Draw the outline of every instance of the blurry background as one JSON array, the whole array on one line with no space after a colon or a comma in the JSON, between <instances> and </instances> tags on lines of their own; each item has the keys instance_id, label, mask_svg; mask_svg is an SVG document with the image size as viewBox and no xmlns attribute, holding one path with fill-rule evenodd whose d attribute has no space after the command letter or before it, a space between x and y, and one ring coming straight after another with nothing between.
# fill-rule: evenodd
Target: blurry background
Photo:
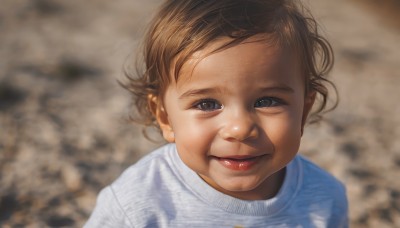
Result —
<instances>
[{"instance_id":1,"label":"blurry background","mask_svg":"<svg viewBox=\"0 0 400 228\"><path fill-rule=\"evenodd\" d=\"M126 121L129 110L129 94L118 85L117 79L123 79L123 65L132 63L138 43L142 37L145 26L160 0L98 0L94 1L30 0L2 0L0 6L0 226L5 227L29 226L34 227L81 227L94 206L97 193L140 157L160 144L148 142L141 134L141 127L130 124ZM307 127L300 152L332 173L346 184L350 203L350 217L352 227L400 227L400 87L400 33L399 0L374 1L370 0L304 0L321 24L322 31L332 43L336 56L336 65L330 76L337 84L340 95L340 105L335 111L328 114L324 122Z\"/></svg>"}]
</instances>

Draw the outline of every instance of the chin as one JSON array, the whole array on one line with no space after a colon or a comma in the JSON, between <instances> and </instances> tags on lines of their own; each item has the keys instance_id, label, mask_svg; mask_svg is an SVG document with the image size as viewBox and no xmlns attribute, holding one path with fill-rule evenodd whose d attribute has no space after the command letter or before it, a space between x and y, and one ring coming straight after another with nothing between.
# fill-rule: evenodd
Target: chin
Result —
<instances>
[{"instance_id":1,"label":"chin","mask_svg":"<svg viewBox=\"0 0 400 228\"><path fill-rule=\"evenodd\" d=\"M257 183L251 182L249 183L247 180L246 182L236 183L229 183L221 184L220 187L224 189L226 191L234 193L238 193L238 194L247 192L255 190L260 184L261 183L255 182Z\"/></svg>"}]
</instances>

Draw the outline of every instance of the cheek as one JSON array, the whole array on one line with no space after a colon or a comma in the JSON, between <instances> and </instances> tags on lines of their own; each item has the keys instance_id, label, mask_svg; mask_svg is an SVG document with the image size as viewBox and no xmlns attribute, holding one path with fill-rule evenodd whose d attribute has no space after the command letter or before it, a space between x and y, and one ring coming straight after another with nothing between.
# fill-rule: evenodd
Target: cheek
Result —
<instances>
[{"instance_id":1,"label":"cheek","mask_svg":"<svg viewBox=\"0 0 400 228\"><path fill-rule=\"evenodd\" d=\"M183 115L179 117L174 121L173 128L175 135L175 139L176 143L185 144L189 146L192 145L196 145L201 146L201 144L210 143L210 142L214 136L216 131L215 132L216 125L209 121L200 121L193 117L189 115Z\"/></svg>"},{"instance_id":2,"label":"cheek","mask_svg":"<svg viewBox=\"0 0 400 228\"><path fill-rule=\"evenodd\" d=\"M182 118L174 131L175 135L175 141L179 155L184 163L193 170L198 173L207 174L206 170L208 169L207 156L210 150L210 148L215 137L214 130L213 126L207 123L200 124L195 120Z\"/></svg>"},{"instance_id":3,"label":"cheek","mask_svg":"<svg viewBox=\"0 0 400 228\"><path fill-rule=\"evenodd\" d=\"M297 114L287 113L287 114L278 118L271 119L265 123L264 122L265 129L267 136L276 149L278 150L281 148L287 150L295 150L297 151L300 143L301 135L301 116Z\"/></svg>"}]
</instances>

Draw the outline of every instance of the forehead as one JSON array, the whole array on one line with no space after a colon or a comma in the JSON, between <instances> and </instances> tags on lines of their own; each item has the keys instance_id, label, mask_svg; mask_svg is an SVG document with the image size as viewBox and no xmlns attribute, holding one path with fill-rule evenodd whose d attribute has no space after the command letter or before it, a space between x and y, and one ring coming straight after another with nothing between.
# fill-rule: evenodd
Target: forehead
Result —
<instances>
[{"instance_id":1,"label":"forehead","mask_svg":"<svg viewBox=\"0 0 400 228\"><path fill-rule=\"evenodd\" d=\"M204 83L212 81L227 81L232 80L239 75L245 80L252 80L258 76L263 75L267 76L276 75L292 75L294 80L301 79L298 61L293 52L289 49L277 44L264 36L257 36L246 40L238 44L224 48L220 48L229 43L229 38L223 38L212 43L205 48L194 53L185 63L179 73L178 81L175 83L179 87L189 82ZM258 80L265 82L273 80L277 81L290 78L282 77L257 77Z\"/></svg>"}]
</instances>

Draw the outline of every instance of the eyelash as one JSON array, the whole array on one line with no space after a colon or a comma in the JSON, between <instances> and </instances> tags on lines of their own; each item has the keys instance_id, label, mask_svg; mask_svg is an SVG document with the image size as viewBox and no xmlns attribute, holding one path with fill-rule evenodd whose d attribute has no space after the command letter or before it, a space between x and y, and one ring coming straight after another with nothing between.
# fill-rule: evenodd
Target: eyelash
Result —
<instances>
[{"instance_id":1,"label":"eyelash","mask_svg":"<svg viewBox=\"0 0 400 228\"><path fill-rule=\"evenodd\" d=\"M221 109L223 108L223 105L213 99L205 99L197 102L193 105L193 109L194 108L202 111L209 112ZM282 99L271 97L264 97L257 100L254 105L255 109L256 108L275 107L286 103L281 100ZM265 101L268 100L269 104L267 105L260 103L264 101ZM212 107L207 107L204 105L210 105L211 103Z\"/></svg>"},{"instance_id":2,"label":"eyelash","mask_svg":"<svg viewBox=\"0 0 400 228\"><path fill-rule=\"evenodd\" d=\"M269 107L273 107L278 106L286 103L281 100L281 99L273 97L264 97L259 99L258 99L254 105L256 108ZM262 106L261 103L258 107L257 104L263 101L266 101L264 100L268 100L270 104L265 106Z\"/></svg>"},{"instance_id":3,"label":"eyelash","mask_svg":"<svg viewBox=\"0 0 400 228\"><path fill-rule=\"evenodd\" d=\"M223 106L216 101L217 100L210 99L206 99L204 100L200 100L199 102L195 103L193 107L199 110L208 112L220 109L222 109ZM205 107L203 106L207 104L212 104L214 107ZM214 106L216 105L219 107L216 107Z\"/></svg>"}]
</instances>

